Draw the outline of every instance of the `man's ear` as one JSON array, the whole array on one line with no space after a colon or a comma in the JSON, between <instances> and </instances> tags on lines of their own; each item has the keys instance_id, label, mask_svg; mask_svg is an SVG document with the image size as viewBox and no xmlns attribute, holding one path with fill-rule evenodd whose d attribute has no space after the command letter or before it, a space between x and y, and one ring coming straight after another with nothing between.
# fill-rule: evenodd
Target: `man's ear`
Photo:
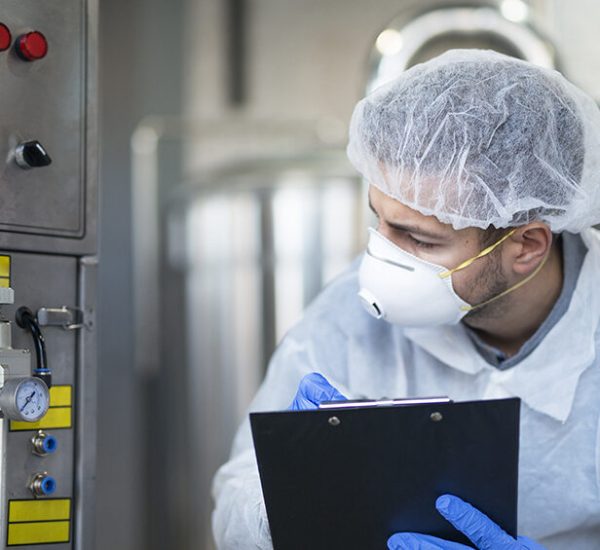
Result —
<instances>
[{"instance_id":1,"label":"man's ear","mask_svg":"<svg viewBox=\"0 0 600 550\"><path fill-rule=\"evenodd\" d=\"M553 235L549 227L544 222L533 222L517 229L510 239L511 245L510 249L512 268L515 273L523 275L527 275L539 266L539 265L550 252L553 241Z\"/></svg>"}]
</instances>

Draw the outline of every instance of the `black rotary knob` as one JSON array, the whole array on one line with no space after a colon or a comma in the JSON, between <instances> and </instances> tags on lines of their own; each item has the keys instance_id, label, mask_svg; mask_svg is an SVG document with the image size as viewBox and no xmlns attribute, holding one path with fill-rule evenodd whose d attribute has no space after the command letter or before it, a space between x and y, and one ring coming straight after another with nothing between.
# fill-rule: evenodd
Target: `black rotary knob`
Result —
<instances>
[{"instance_id":1,"label":"black rotary knob","mask_svg":"<svg viewBox=\"0 0 600 550\"><path fill-rule=\"evenodd\" d=\"M46 166L51 164L52 160L45 149L38 140L35 140L20 143L15 150L15 161L21 168L26 169Z\"/></svg>"}]
</instances>

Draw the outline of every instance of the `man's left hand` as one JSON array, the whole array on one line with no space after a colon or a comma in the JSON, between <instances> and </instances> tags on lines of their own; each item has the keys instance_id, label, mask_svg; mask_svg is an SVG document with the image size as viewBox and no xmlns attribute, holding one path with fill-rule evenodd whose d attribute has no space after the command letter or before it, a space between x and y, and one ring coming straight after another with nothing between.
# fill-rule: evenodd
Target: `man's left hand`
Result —
<instances>
[{"instance_id":1,"label":"man's left hand","mask_svg":"<svg viewBox=\"0 0 600 550\"><path fill-rule=\"evenodd\" d=\"M336 388L332 386L324 376L317 372L313 372L304 376L300 382L297 392L291 404L288 409L294 411L318 409L320 403L324 401L329 401L346 400L346 397L339 392Z\"/></svg>"},{"instance_id":2,"label":"man's left hand","mask_svg":"<svg viewBox=\"0 0 600 550\"><path fill-rule=\"evenodd\" d=\"M519 537L515 540L484 514L469 504L454 495L443 495L436 500L436 508L455 528L465 534L479 550L545 550L542 546L532 540L525 537ZM467 546L428 535L413 533L396 533L389 538L388 545L389 550L470 550Z\"/></svg>"}]
</instances>

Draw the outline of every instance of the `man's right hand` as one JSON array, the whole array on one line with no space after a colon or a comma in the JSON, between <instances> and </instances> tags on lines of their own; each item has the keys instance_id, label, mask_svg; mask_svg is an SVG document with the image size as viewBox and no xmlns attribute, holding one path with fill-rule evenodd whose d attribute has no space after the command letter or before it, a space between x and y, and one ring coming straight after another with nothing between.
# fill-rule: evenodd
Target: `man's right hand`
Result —
<instances>
[{"instance_id":1,"label":"man's right hand","mask_svg":"<svg viewBox=\"0 0 600 550\"><path fill-rule=\"evenodd\" d=\"M304 376L300 382L297 392L288 410L304 410L317 409L320 403L326 401L346 400L347 398L338 391L337 389L330 385L326 378L318 373L314 372Z\"/></svg>"}]
</instances>

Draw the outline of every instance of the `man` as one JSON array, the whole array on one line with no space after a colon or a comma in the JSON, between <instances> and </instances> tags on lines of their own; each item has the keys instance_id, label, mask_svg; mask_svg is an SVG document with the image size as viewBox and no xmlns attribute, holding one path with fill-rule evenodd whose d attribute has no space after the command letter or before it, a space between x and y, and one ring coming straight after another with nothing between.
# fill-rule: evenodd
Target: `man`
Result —
<instances>
[{"instance_id":1,"label":"man","mask_svg":"<svg viewBox=\"0 0 600 550\"><path fill-rule=\"evenodd\" d=\"M517 396L522 398L519 503L519 532L532 538L513 540L482 514L451 494L439 497L436 508L481 549L593 549L600 547L600 367L598 326L600 317L600 235L589 227L600 222L600 112L592 100L558 74L490 51L454 50L407 71L360 102L353 113L348 150L350 160L370 184L369 201L379 221L363 259L327 287L277 349L251 410L314 408L323 399L448 395L456 401ZM272 548L247 420L236 435L231 460L218 471L214 485L216 508L212 521L219 548ZM457 549L466 547L423 535L397 533L388 540L389 549Z\"/></svg>"}]
</instances>

